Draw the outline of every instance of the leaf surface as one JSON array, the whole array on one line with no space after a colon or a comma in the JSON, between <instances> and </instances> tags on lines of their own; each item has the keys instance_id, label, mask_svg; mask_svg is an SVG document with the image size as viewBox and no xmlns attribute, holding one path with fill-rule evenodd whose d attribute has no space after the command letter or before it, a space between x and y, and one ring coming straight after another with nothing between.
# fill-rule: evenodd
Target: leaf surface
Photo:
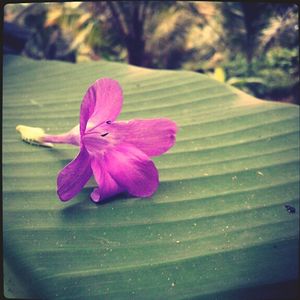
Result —
<instances>
[{"instance_id":1,"label":"leaf surface","mask_svg":"<svg viewBox=\"0 0 300 300\"><path fill-rule=\"evenodd\" d=\"M278 299L296 296L295 283L298 277L299 195L299 110L298 106L262 101L242 93L203 75L185 71L151 70L113 62L84 63L75 65L61 62L37 61L15 56L6 56L4 60L3 106L3 217L4 255L9 266L32 295L47 299ZM176 121L180 128L175 146L166 154L154 159L160 173L160 187L151 199L117 197L99 206L88 199L95 182L91 181L76 198L67 203L60 202L56 195L56 178L58 171L76 156L77 148L60 144L51 150L22 143L15 129L18 124L41 127L52 133L65 132L78 123L80 102L88 86L100 77L111 77L119 81L124 91L124 105L120 119L167 117ZM294 206L296 213L289 213L284 205ZM4 276L10 276L6 270Z\"/></svg>"}]
</instances>

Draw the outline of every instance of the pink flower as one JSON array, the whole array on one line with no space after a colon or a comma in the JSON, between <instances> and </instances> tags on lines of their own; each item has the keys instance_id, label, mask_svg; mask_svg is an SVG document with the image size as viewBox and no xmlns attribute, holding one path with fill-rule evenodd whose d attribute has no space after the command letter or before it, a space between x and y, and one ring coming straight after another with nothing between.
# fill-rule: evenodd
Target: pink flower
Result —
<instances>
[{"instance_id":1,"label":"pink flower","mask_svg":"<svg viewBox=\"0 0 300 300\"><path fill-rule=\"evenodd\" d=\"M150 157L161 155L174 145L177 128L176 123L166 118L123 121L115 121L120 113L123 102L122 89L116 80L104 78L96 81L87 91L82 102L80 112L80 124L75 127L67 133L60 135L44 135L41 141L45 143L67 143L80 146L80 151L76 158L61 170L57 179L57 192L60 199L66 201L72 198L81 191L93 174L99 187L94 189L91 195L92 200L96 202L123 192L128 192L131 196L144 197L150 196L157 190L159 183L159 177L157 169Z\"/></svg>"}]
</instances>

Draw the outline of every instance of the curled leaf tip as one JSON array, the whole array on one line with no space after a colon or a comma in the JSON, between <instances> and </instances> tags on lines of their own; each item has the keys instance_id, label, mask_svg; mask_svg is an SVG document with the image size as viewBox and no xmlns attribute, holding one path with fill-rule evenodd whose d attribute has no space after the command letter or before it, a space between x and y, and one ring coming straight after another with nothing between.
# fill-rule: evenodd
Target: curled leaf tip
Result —
<instances>
[{"instance_id":1,"label":"curled leaf tip","mask_svg":"<svg viewBox=\"0 0 300 300\"><path fill-rule=\"evenodd\" d=\"M36 145L46 147L53 147L53 144L51 143L43 142L43 137L45 134L45 133L44 129L36 127L31 127L23 125L17 125L16 128L16 132L17 130L20 134L23 141L33 145Z\"/></svg>"}]
</instances>

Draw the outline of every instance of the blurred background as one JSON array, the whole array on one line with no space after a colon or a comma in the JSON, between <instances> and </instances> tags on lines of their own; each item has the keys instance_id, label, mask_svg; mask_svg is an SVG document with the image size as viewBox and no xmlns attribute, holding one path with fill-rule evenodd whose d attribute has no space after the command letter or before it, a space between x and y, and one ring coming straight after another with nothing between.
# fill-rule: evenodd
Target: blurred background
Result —
<instances>
[{"instance_id":1,"label":"blurred background","mask_svg":"<svg viewBox=\"0 0 300 300\"><path fill-rule=\"evenodd\" d=\"M13 54L26 56L34 59L61 60L76 63L101 60L127 62L131 64L150 68L169 69L181 69L204 73L218 80L237 87L257 97L272 100L299 104L299 49L298 6L295 4L235 2L165 1L102 1L100 2L67 2L8 4L4 6L4 21L3 50L4 54Z\"/></svg>"}]
</instances>

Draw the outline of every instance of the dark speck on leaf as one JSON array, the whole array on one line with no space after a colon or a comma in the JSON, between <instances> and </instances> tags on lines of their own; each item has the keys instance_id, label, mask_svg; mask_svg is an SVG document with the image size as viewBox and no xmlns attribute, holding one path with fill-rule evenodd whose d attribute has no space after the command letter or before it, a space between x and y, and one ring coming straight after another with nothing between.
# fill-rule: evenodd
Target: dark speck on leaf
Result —
<instances>
[{"instance_id":1,"label":"dark speck on leaf","mask_svg":"<svg viewBox=\"0 0 300 300\"><path fill-rule=\"evenodd\" d=\"M296 210L293 206L289 205L284 205L287 211L287 212L291 214L291 213L295 213L296 211Z\"/></svg>"}]
</instances>

